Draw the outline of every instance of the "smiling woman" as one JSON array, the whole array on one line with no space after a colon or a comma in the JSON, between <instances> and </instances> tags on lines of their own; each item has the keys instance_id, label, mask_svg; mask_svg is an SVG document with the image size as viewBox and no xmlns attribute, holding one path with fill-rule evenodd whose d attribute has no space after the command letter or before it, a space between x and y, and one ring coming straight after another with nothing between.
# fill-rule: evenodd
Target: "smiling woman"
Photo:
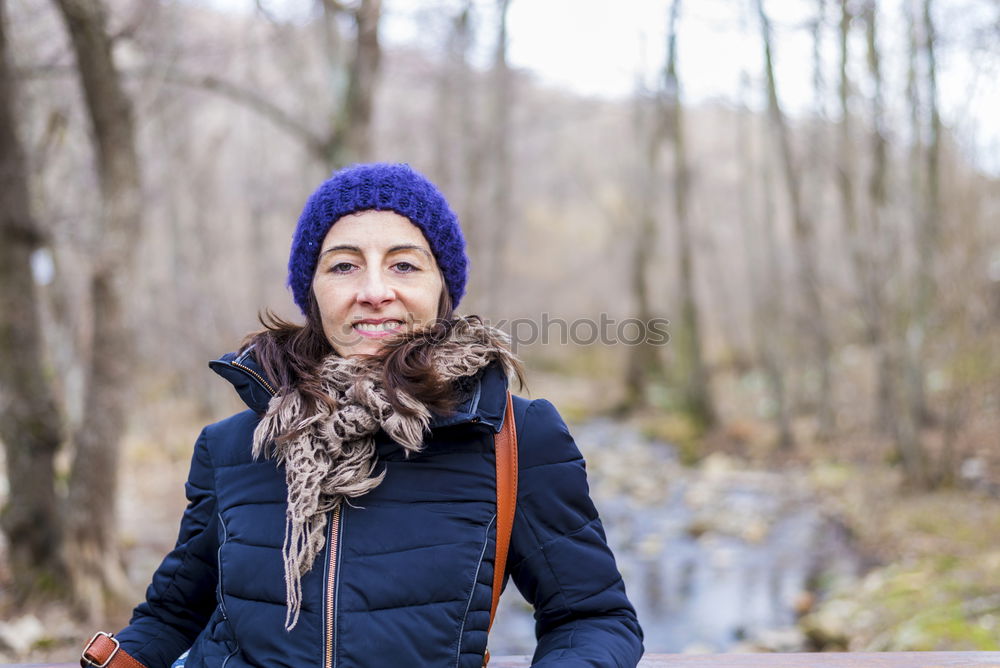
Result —
<instances>
[{"instance_id":1,"label":"smiling woman","mask_svg":"<svg viewBox=\"0 0 1000 668\"><path fill-rule=\"evenodd\" d=\"M440 317L439 308L445 286L440 270L427 242L418 228L405 217L393 211L375 211L369 210L346 216L331 227L324 240L312 286L320 313L324 332L334 349L342 356L377 353L387 338L399 333L412 332L431 324Z\"/></svg>"},{"instance_id":2,"label":"smiling woman","mask_svg":"<svg viewBox=\"0 0 1000 668\"><path fill-rule=\"evenodd\" d=\"M457 316L453 310L465 292L467 261L461 227L444 198L431 183L406 165L372 164L339 170L313 193L299 218L289 260L289 285L306 321L300 325L265 316L265 329L248 336L240 350L212 362L211 367L233 384L250 409L205 428L197 442L186 489L189 500L175 549L164 559L130 625L114 638L98 634L85 651L83 665L198 668L268 666L358 668L396 666L479 668L488 660L487 635L507 575L537 611L535 666L632 667L642 655L642 634L589 495L583 459L561 417L549 401L512 396L507 386L523 374L506 335L473 315Z\"/></svg>"}]
</instances>

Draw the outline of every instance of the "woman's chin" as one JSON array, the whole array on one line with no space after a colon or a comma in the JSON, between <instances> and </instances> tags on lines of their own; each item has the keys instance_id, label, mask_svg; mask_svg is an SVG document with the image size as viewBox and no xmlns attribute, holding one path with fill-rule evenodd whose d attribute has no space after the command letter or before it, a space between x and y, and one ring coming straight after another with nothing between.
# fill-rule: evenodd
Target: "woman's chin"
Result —
<instances>
[{"instance_id":1,"label":"woman's chin","mask_svg":"<svg viewBox=\"0 0 1000 668\"><path fill-rule=\"evenodd\" d=\"M379 354L394 341L398 340L406 332L400 331L391 335L374 338L367 338L351 345L347 345L333 346L337 353L343 357L348 357L371 356Z\"/></svg>"},{"instance_id":2,"label":"woman's chin","mask_svg":"<svg viewBox=\"0 0 1000 668\"><path fill-rule=\"evenodd\" d=\"M348 358L363 357L368 357L376 355L384 349L382 344L375 346L368 345L364 346L357 346L346 348L337 349L338 354L342 357Z\"/></svg>"}]
</instances>

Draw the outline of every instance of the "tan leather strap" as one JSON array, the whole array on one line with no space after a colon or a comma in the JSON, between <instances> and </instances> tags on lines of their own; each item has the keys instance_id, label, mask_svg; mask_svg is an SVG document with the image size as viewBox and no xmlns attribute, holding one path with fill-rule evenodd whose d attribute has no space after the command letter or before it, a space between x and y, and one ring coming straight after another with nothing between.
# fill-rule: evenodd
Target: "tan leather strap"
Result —
<instances>
[{"instance_id":1,"label":"tan leather strap","mask_svg":"<svg viewBox=\"0 0 1000 668\"><path fill-rule=\"evenodd\" d=\"M120 647L118 640L114 638L112 634L99 631L86 645L81 655L80 665L84 668L147 668L142 664Z\"/></svg>"},{"instance_id":2,"label":"tan leather strap","mask_svg":"<svg viewBox=\"0 0 1000 668\"><path fill-rule=\"evenodd\" d=\"M512 396L508 390L506 397L506 406L504 420L501 430L495 439L496 483L497 501L496 546L492 595L492 601L488 631L492 628L504 580L508 553L516 507L518 470L516 429L513 412ZM489 653L487 649L482 665L486 666L489 660Z\"/></svg>"}]
</instances>

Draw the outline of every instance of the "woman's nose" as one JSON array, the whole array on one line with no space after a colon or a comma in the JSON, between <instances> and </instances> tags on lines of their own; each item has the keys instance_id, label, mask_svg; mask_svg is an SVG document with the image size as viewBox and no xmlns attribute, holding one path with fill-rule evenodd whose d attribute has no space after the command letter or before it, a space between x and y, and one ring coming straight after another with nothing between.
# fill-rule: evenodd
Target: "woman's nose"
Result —
<instances>
[{"instance_id":1,"label":"woman's nose","mask_svg":"<svg viewBox=\"0 0 1000 668\"><path fill-rule=\"evenodd\" d=\"M378 307L392 301L395 297L394 291L379 271L374 272L366 272L363 283L359 291L357 298L358 302L369 306Z\"/></svg>"}]
</instances>

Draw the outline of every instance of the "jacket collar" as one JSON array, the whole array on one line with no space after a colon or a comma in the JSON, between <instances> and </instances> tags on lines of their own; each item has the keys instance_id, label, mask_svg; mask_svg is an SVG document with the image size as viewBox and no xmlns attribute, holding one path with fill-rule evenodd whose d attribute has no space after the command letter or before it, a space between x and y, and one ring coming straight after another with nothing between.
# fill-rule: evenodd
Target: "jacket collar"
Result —
<instances>
[{"instance_id":1,"label":"jacket collar","mask_svg":"<svg viewBox=\"0 0 1000 668\"><path fill-rule=\"evenodd\" d=\"M430 424L431 428L445 427L469 422L487 424L497 433L501 430L505 412L508 381L500 364L493 362L480 372L465 399L457 406L454 414L446 416L433 414ZM253 356L252 346L241 353L228 353L209 363L209 367L232 384L241 398L251 410L261 415L265 413L269 403L277 389Z\"/></svg>"}]
</instances>

